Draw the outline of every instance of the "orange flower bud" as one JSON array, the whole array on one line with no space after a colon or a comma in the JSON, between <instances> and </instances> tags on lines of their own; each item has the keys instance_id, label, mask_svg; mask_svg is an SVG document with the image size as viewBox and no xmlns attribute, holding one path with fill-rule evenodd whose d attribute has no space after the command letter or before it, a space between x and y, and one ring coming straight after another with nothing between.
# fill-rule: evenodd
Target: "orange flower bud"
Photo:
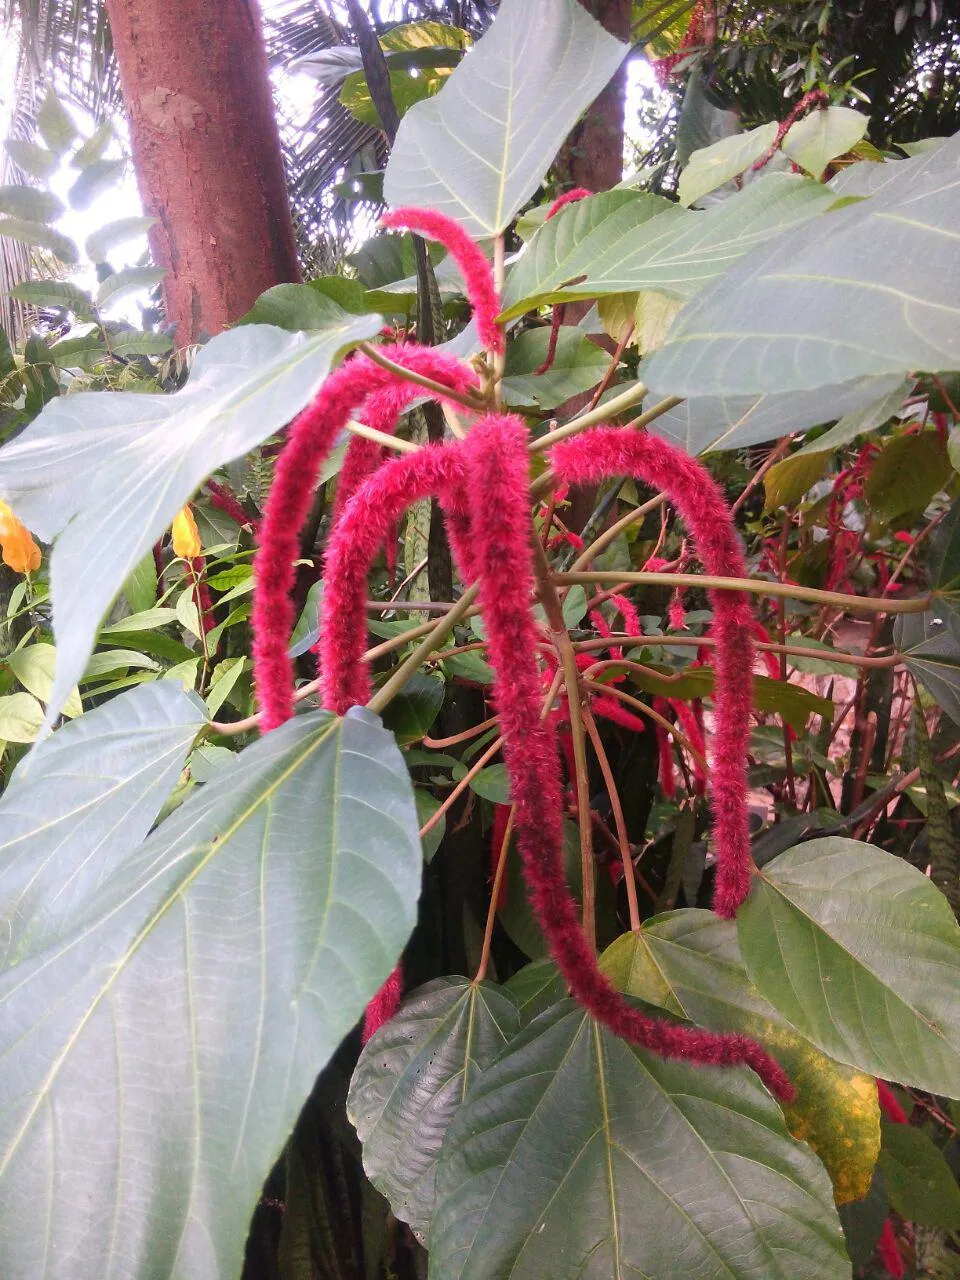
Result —
<instances>
[{"instance_id":1,"label":"orange flower bud","mask_svg":"<svg viewBox=\"0 0 960 1280\"><path fill-rule=\"evenodd\" d=\"M2 560L17 573L35 572L41 565L41 552L30 533L14 514L8 504L0 500L0 547L2 547Z\"/></svg>"},{"instance_id":2,"label":"orange flower bud","mask_svg":"<svg viewBox=\"0 0 960 1280\"><path fill-rule=\"evenodd\" d=\"M192 511L189 505L185 505L177 515L172 524L172 544L175 555L190 560L200 555L202 550L200 538L196 522Z\"/></svg>"}]
</instances>

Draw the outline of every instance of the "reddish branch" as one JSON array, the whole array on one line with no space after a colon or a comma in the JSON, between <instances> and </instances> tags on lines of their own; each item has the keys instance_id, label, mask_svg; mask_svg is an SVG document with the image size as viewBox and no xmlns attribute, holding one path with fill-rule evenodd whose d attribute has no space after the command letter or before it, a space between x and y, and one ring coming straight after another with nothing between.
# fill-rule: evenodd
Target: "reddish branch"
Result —
<instances>
[{"instance_id":1,"label":"reddish branch","mask_svg":"<svg viewBox=\"0 0 960 1280\"><path fill-rule=\"evenodd\" d=\"M746 798L746 763L752 702L752 669L753 663L752 616L747 597L742 592L709 592L714 613L712 633L716 640L715 726L711 788L717 867L714 909L723 917L732 917L748 894L753 866L750 847ZM658 437L610 428L597 428L554 447L551 454L552 466L562 482L595 484L611 476L629 474L663 491L671 498L694 539L701 562L710 574L743 578L747 573L738 536L724 497L702 464Z\"/></svg>"},{"instance_id":2,"label":"reddish branch","mask_svg":"<svg viewBox=\"0 0 960 1280\"><path fill-rule=\"evenodd\" d=\"M557 963L577 1000L616 1034L667 1057L705 1064L751 1066L778 1098L791 1099L794 1091L781 1067L760 1046L741 1034L721 1035L648 1017L629 1004L599 970L565 880L561 813L563 800L555 734L540 720L541 680L536 657L538 638L530 607L534 581L530 542L527 431L517 417L489 415L474 427L460 448L466 455L480 603L488 635L488 656L495 673L494 698L500 721L515 817L516 836L532 905ZM568 469L579 479L576 454L570 453Z\"/></svg>"},{"instance_id":3,"label":"reddish branch","mask_svg":"<svg viewBox=\"0 0 960 1280\"><path fill-rule=\"evenodd\" d=\"M555 360L559 337L565 314L565 303L554 304L552 311L551 329L546 356L542 364L535 372L537 377L549 371ZM586 188L575 188L556 198L547 213L545 221L549 221L567 205L591 196L593 192Z\"/></svg>"},{"instance_id":4,"label":"reddish branch","mask_svg":"<svg viewBox=\"0 0 960 1280\"><path fill-rule=\"evenodd\" d=\"M757 171L766 166L780 148L784 138L791 127L811 110L816 107L825 108L829 103L829 96L822 89L814 89L805 94L796 104L784 120L779 125L775 138L767 149L751 166L751 171Z\"/></svg>"}]
</instances>

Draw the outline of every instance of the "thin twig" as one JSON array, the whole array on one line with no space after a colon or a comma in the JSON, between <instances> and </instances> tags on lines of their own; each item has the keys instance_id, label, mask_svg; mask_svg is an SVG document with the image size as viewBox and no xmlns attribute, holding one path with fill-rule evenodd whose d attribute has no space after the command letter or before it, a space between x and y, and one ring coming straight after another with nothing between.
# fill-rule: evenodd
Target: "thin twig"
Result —
<instances>
[{"instance_id":1,"label":"thin twig","mask_svg":"<svg viewBox=\"0 0 960 1280\"><path fill-rule=\"evenodd\" d=\"M623 868L631 931L639 934L641 925L631 849L619 794L610 764L589 704L585 703L582 709L584 724L591 741L605 784L613 815Z\"/></svg>"}]
</instances>

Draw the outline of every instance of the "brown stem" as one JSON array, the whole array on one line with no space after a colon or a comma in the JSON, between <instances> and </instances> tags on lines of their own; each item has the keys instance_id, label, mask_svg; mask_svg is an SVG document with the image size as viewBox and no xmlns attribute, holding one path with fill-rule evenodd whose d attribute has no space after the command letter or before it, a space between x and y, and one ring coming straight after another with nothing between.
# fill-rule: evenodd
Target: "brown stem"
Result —
<instances>
[{"instance_id":1,"label":"brown stem","mask_svg":"<svg viewBox=\"0 0 960 1280\"><path fill-rule=\"evenodd\" d=\"M466 730L454 735L445 738L435 739L425 735L421 740L424 746L433 749L444 749L461 743L481 734L496 725L499 721L499 716L493 716Z\"/></svg>"},{"instance_id":2,"label":"brown stem","mask_svg":"<svg viewBox=\"0 0 960 1280\"><path fill-rule=\"evenodd\" d=\"M503 737L499 735L458 782L450 793L422 827L420 831L421 838L431 830L449 810L456 801L486 764L498 753L503 744Z\"/></svg>"},{"instance_id":3,"label":"brown stem","mask_svg":"<svg viewBox=\"0 0 960 1280\"><path fill-rule=\"evenodd\" d=\"M615 697L655 722L667 731L690 754L703 770L705 775L708 771L707 761L690 740L678 727L640 700L614 686L584 679L583 686L591 692Z\"/></svg>"},{"instance_id":4,"label":"brown stem","mask_svg":"<svg viewBox=\"0 0 960 1280\"><path fill-rule=\"evenodd\" d=\"M625 886L627 897L631 931L638 934L641 925L631 850L619 794L607 754L605 750L590 707L586 702L582 708L584 724L591 741L606 787L612 810L623 868Z\"/></svg>"}]
</instances>

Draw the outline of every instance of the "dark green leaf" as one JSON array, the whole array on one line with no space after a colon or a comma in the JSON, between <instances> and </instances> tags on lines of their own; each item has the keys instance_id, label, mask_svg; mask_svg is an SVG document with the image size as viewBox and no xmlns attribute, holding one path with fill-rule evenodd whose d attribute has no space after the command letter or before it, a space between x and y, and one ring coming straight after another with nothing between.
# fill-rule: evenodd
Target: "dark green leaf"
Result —
<instances>
[{"instance_id":1,"label":"dark green leaf","mask_svg":"<svg viewBox=\"0 0 960 1280\"><path fill-rule=\"evenodd\" d=\"M440 807L440 800L431 792L422 787L416 787L414 791L418 823L421 830ZM446 815L444 814L421 838L423 848L424 862L429 863L438 850L446 831Z\"/></svg>"},{"instance_id":2,"label":"dark green leaf","mask_svg":"<svg viewBox=\"0 0 960 1280\"><path fill-rule=\"evenodd\" d=\"M520 1025L525 1026L542 1012L565 997L567 993L567 987L554 962L548 958L531 962L506 982L505 988L516 1003L520 1016Z\"/></svg>"},{"instance_id":3,"label":"dark green leaf","mask_svg":"<svg viewBox=\"0 0 960 1280\"><path fill-rule=\"evenodd\" d=\"M240 324L270 324L289 331L307 331L327 328L334 324L343 323L345 317L343 307L318 289L306 284L280 284L269 289L259 297L252 308L241 320Z\"/></svg>"},{"instance_id":4,"label":"dark green leaf","mask_svg":"<svg viewBox=\"0 0 960 1280\"><path fill-rule=\"evenodd\" d=\"M960 725L960 608L950 598L944 597L934 602L934 608L922 614L902 614L896 621L893 640L909 671L955 724Z\"/></svg>"},{"instance_id":5,"label":"dark green leaf","mask_svg":"<svg viewBox=\"0 0 960 1280\"><path fill-rule=\"evenodd\" d=\"M420 672L409 681L403 690L390 704L384 716L384 725L395 734L399 745L419 741L430 731L443 704L445 691L444 681L436 676Z\"/></svg>"},{"instance_id":6,"label":"dark green leaf","mask_svg":"<svg viewBox=\"0 0 960 1280\"><path fill-rule=\"evenodd\" d=\"M954 502L946 516L935 531L931 540L928 561L932 588L939 593L960 593L960 498Z\"/></svg>"},{"instance_id":7,"label":"dark green leaf","mask_svg":"<svg viewBox=\"0 0 960 1280\"><path fill-rule=\"evenodd\" d=\"M509 778L505 764L493 764L482 769L470 782L470 788L483 798L497 804L507 804L509 800Z\"/></svg>"},{"instance_id":8,"label":"dark green leaf","mask_svg":"<svg viewBox=\"0 0 960 1280\"><path fill-rule=\"evenodd\" d=\"M437 1162L446 1131L473 1084L520 1028L516 1006L502 990L487 982L475 985L464 978L440 978L429 983L406 998L399 1012L365 1046L353 1076L348 1099L348 1114L362 1140L364 1169L376 1188L386 1196L396 1216L409 1224L421 1242L426 1243L435 1206Z\"/></svg>"},{"instance_id":9,"label":"dark green leaf","mask_svg":"<svg viewBox=\"0 0 960 1280\"><path fill-rule=\"evenodd\" d=\"M356 710L340 721L321 713L299 716L255 742L189 797L90 897L69 931L38 954L25 955L0 981L4 1025L18 1028L0 1060L3 1147L0 1273L41 1277L52 1265L71 1280L141 1280L145 1276L236 1276L240 1273L248 1224L266 1179L320 1070L393 967L415 921L422 860L410 783L394 739L366 712ZM59 870L83 875L84 849L71 842ZM77 1232L76 1206L81 1205L84 1230Z\"/></svg>"},{"instance_id":10,"label":"dark green leaf","mask_svg":"<svg viewBox=\"0 0 960 1280\"><path fill-rule=\"evenodd\" d=\"M850 1277L828 1176L807 1146L788 1136L778 1107L751 1073L668 1062L617 1039L574 1003L565 1000L530 1023L477 1081L450 1127L440 1160L437 1209L431 1228L431 1280L468 1280L513 1275L529 1280L568 1280L633 1275L659 1278L682 1274L731 1280Z\"/></svg>"},{"instance_id":11,"label":"dark green leaf","mask_svg":"<svg viewBox=\"0 0 960 1280\"><path fill-rule=\"evenodd\" d=\"M884 1123L880 1170L894 1210L905 1220L928 1226L938 1226L953 1229L960 1227L960 1192L954 1175L944 1156L925 1131L908 1125Z\"/></svg>"},{"instance_id":12,"label":"dark green leaf","mask_svg":"<svg viewBox=\"0 0 960 1280\"><path fill-rule=\"evenodd\" d=\"M872 464L864 489L864 496L874 516L885 525L909 513L922 511L930 500L948 481L953 474L949 458L936 431L924 431L918 434L901 435L887 442L878 458Z\"/></svg>"},{"instance_id":13,"label":"dark green leaf","mask_svg":"<svg viewBox=\"0 0 960 1280\"><path fill-rule=\"evenodd\" d=\"M858 841L832 836L802 844L771 861L754 877L751 894L737 916L740 945L748 974L758 989L797 1030L829 1055L860 1070L953 1097L960 1096L960 930L944 897L922 873L900 858Z\"/></svg>"}]
</instances>

